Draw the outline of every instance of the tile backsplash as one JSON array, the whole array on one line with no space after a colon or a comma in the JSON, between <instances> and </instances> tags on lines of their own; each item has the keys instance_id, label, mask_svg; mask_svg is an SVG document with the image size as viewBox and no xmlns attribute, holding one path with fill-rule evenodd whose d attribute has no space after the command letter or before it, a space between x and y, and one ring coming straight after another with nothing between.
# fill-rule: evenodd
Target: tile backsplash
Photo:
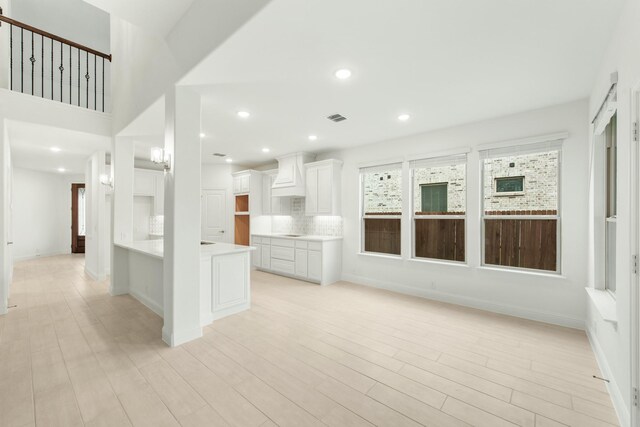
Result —
<instances>
[{"instance_id":1,"label":"tile backsplash","mask_svg":"<svg viewBox=\"0 0 640 427\"><path fill-rule=\"evenodd\" d=\"M304 216L304 198L292 198L291 203L291 216L271 216L271 227L273 233L283 233L312 235L335 236L342 236L342 218L338 216Z\"/></svg>"}]
</instances>

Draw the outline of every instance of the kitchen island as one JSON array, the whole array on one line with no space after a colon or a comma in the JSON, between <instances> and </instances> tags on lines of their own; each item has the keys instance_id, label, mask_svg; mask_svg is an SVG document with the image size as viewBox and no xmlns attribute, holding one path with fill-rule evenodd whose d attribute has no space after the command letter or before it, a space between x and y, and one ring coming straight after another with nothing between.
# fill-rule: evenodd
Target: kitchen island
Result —
<instances>
[{"instance_id":1,"label":"kitchen island","mask_svg":"<svg viewBox=\"0 0 640 427\"><path fill-rule=\"evenodd\" d=\"M202 242L200 252L200 314L201 326L208 325L214 320L248 309L250 305L250 252L256 248L225 243ZM120 289L127 289L129 294L160 316L164 314L164 293L163 266L164 246L162 240L120 242L114 244L114 258L122 268L115 271L113 279L118 281Z\"/></svg>"}]
</instances>

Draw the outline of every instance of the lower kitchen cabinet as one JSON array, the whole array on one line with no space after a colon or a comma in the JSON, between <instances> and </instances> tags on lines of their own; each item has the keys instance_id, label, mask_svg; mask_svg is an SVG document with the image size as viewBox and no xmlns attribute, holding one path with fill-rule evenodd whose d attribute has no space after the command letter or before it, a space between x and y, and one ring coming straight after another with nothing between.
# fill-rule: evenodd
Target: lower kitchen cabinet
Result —
<instances>
[{"instance_id":1,"label":"lower kitchen cabinet","mask_svg":"<svg viewBox=\"0 0 640 427\"><path fill-rule=\"evenodd\" d=\"M274 237L255 235L252 238L252 245L258 249L254 253L253 266L260 270L304 280L324 285L333 283L341 279L342 239L327 239L311 238L307 240L303 238L285 238L281 236Z\"/></svg>"}]
</instances>

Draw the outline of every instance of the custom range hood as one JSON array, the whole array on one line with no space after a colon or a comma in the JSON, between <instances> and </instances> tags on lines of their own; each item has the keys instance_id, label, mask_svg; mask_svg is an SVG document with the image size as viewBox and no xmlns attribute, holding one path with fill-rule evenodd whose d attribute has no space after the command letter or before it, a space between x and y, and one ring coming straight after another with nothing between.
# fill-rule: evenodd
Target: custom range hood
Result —
<instances>
[{"instance_id":1,"label":"custom range hood","mask_svg":"<svg viewBox=\"0 0 640 427\"><path fill-rule=\"evenodd\" d=\"M314 160L316 156L309 153L299 152L276 158L278 161L278 173L272 187L272 197L305 197L305 175L304 164Z\"/></svg>"}]
</instances>

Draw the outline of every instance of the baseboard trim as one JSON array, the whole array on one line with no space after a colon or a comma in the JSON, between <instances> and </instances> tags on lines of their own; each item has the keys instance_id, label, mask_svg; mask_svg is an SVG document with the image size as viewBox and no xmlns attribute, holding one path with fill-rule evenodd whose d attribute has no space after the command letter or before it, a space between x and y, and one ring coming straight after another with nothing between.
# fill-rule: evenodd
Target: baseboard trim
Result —
<instances>
[{"instance_id":1,"label":"baseboard trim","mask_svg":"<svg viewBox=\"0 0 640 427\"><path fill-rule=\"evenodd\" d=\"M603 376L609 380L606 386L610 396L621 426L625 427L631 425L630 413L624 402L623 396L605 356L604 352L599 342L593 333L587 326L586 330L587 336L596 358L598 364Z\"/></svg>"},{"instance_id":2,"label":"baseboard trim","mask_svg":"<svg viewBox=\"0 0 640 427\"><path fill-rule=\"evenodd\" d=\"M54 252L42 254L34 254L25 256L17 257L14 258L13 261L16 262L28 261L37 259L41 258L72 254L71 253L70 251L60 251L58 252Z\"/></svg>"},{"instance_id":3,"label":"baseboard trim","mask_svg":"<svg viewBox=\"0 0 640 427\"><path fill-rule=\"evenodd\" d=\"M162 333L162 337L163 341L171 347L175 347L183 344L198 338L202 337L202 328L200 327L189 330L184 331L180 331L172 333L163 326Z\"/></svg>"},{"instance_id":4,"label":"baseboard trim","mask_svg":"<svg viewBox=\"0 0 640 427\"><path fill-rule=\"evenodd\" d=\"M128 293L142 304L161 317L163 317L163 308L154 301L147 297L137 292L130 289Z\"/></svg>"},{"instance_id":5,"label":"baseboard trim","mask_svg":"<svg viewBox=\"0 0 640 427\"><path fill-rule=\"evenodd\" d=\"M97 281L99 280L97 274L96 274L88 268L87 269L86 265L84 270L85 272L92 280Z\"/></svg>"},{"instance_id":6,"label":"baseboard trim","mask_svg":"<svg viewBox=\"0 0 640 427\"><path fill-rule=\"evenodd\" d=\"M437 301L483 310L506 315L577 329L585 330L585 323L584 319L579 319L541 311L533 310L521 307L513 306L509 306L485 300L458 295L427 289L420 289L395 283L390 283L377 280L366 277L348 274L342 274L342 280L352 282L357 284L424 298Z\"/></svg>"}]
</instances>

